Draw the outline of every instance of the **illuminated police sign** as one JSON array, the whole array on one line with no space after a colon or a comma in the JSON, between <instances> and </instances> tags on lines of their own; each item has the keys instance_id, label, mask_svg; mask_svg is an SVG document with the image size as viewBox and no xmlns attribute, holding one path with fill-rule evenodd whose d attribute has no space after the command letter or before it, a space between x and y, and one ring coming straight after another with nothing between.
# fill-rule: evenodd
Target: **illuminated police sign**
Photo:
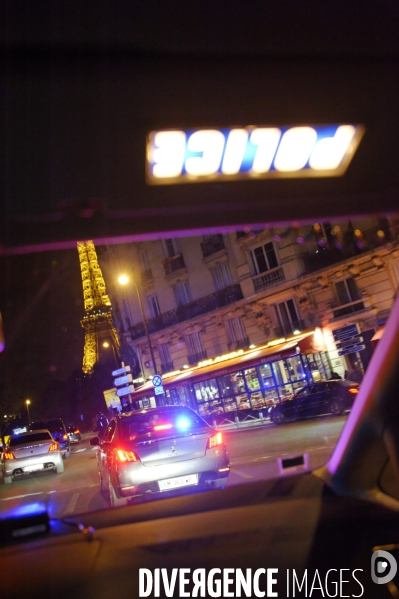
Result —
<instances>
[{"instance_id":1,"label":"illuminated police sign","mask_svg":"<svg viewBox=\"0 0 399 599\"><path fill-rule=\"evenodd\" d=\"M166 130L154 131L149 134L147 142L147 181L151 184L165 184L184 183L224 179L263 178L268 177L315 177L338 176L344 173L360 141L364 130L360 125L343 124L338 125L279 127L262 127L248 126L244 128L180 130Z\"/></svg>"}]
</instances>

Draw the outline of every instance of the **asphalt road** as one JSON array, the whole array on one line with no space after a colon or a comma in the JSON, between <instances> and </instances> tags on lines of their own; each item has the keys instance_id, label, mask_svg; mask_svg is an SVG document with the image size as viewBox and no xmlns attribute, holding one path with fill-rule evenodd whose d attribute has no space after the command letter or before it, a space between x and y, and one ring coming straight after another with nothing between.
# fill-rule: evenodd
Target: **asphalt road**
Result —
<instances>
[{"instance_id":1,"label":"asphalt road","mask_svg":"<svg viewBox=\"0 0 399 599\"><path fill-rule=\"evenodd\" d=\"M310 468L321 466L330 456L345 422L345 417L326 417L307 421L276 426L270 423L252 428L243 427L236 429L222 431L228 448L231 464L229 486L279 476L278 458L298 455L307 452ZM63 474L41 473L16 480L7 486L0 481L0 516L10 513L18 506L29 503L38 502L46 504L51 518L66 517L72 514L80 514L108 507L105 494L100 494L95 454L96 450L89 445L89 434L82 443L73 447L71 457L65 461L65 470Z\"/></svg>"}]
</instances>

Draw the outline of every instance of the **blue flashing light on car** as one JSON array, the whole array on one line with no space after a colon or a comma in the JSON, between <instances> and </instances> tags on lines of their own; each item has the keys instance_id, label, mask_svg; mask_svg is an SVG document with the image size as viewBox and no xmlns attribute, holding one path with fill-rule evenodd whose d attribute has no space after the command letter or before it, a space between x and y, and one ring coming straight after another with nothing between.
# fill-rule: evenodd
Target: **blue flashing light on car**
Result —
<instances>
[{"instance_id":1,"label":"blue flashing light on car","mask_svg":"<svg viewBox=\"0 0 399 599\"><path fill-rule=\"evenodd\" d=\"M183 431L189 429L191 424L189 419L184 417L181 417L176 420L176 428Z\"/></svg>"}]
</instances>

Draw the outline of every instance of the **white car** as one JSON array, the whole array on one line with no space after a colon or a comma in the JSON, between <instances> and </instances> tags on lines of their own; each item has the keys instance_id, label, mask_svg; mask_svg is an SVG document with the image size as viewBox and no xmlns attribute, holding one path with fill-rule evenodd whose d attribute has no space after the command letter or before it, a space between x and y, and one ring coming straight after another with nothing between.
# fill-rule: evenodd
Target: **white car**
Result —
<instances>
[{"instance_id":1,"label":"white car","mask_svg":"<svg viewBox=\"0 0 399 599\"><path fill-rule=\"evenodd\" d=\"M64 472L64 465L59 445L54 439L48 430L43 430L21 433L17 435L11 435L2 455L2 470L4 483L12 483L13 477L40 471L55 471L58 473Z\"/></svg>"}]
</instances>

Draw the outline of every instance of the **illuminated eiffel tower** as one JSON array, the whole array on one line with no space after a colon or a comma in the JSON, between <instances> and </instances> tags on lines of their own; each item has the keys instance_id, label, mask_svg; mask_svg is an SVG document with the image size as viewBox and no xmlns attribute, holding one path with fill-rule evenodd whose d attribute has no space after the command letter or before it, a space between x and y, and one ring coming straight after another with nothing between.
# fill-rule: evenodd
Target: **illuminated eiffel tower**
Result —
<instances>
[{"instance_id":1,"label":"illuminated eiffel tower","mask_svg":"<svg viewBox=\"0 0 399 599\"><path fill-rule=\"evenodd\" d=\"M85 315L80 322L85 331L84 353L82 371L89 375L93 370L94 364L98 362L107 363L113 368L118 367L120 363L120 343L114 323L111 303L107 293L105 284L101 269L99 265L95 248L93 241L77 242L82 279Z\"/></svg>"}]
</instances>

